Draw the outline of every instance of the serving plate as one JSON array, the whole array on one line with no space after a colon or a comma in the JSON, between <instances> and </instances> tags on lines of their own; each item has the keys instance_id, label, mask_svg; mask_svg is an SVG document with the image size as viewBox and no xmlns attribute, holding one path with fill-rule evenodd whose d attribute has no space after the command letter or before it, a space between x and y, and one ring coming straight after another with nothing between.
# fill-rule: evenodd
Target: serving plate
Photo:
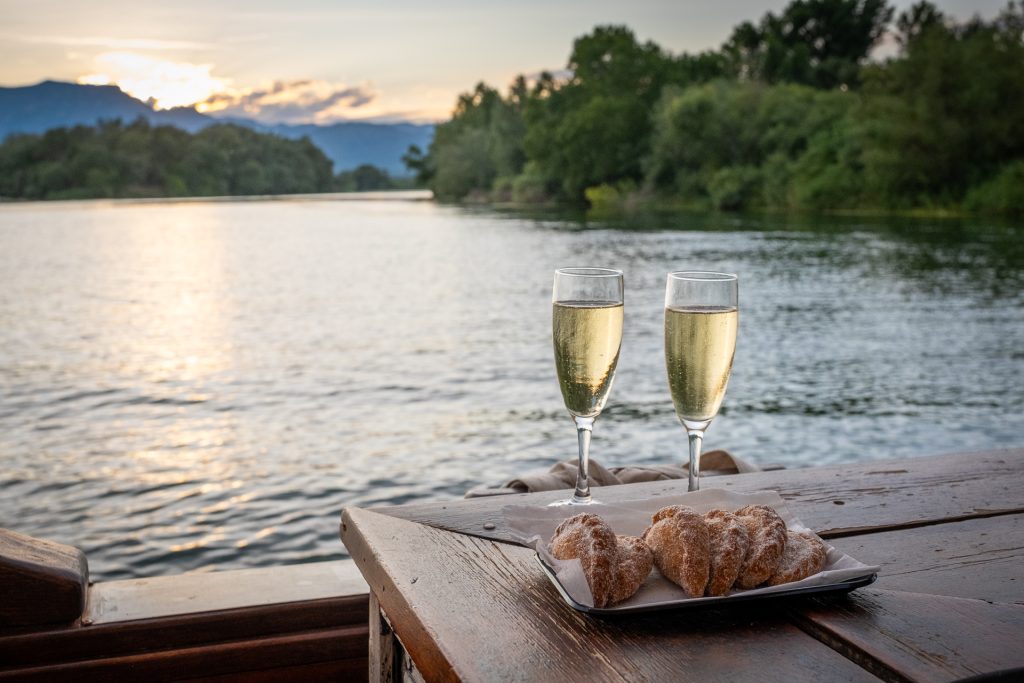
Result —
<instances>
[{"instance_id":1,"label":"serving plate","mask_svg":"<svg viewBox=\"0 0 1024 683\"><path fill-rule=\"evenodd\" d=\"M806 586L795 585L791 588L778 587L771 592L761 592L756 589L745 591L738 591L725 596L690 598L681 596L677 599L665 600L654 602L638 602L630 600L615 606L599 608L583 604L572 598L562 585L553 569L538 552L535 557L539 565L565 602L575 610L593 615L621 615L666 610L718 607L747 602L759 602L787 597L829 593L845 593L873 583L877 578L877 574L873 573L832 583Z\"/></svg>"}]
</instances>

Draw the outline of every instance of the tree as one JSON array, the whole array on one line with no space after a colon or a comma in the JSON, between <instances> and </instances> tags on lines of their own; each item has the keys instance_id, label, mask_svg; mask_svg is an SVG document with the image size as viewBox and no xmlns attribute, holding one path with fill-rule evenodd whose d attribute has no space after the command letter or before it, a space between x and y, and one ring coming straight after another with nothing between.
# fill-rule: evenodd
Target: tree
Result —
<instances>
[{"instance_id":1,"label":"tree","mask_svg":"<svg viewBox=\"0 0 1024 683\"><path fill-rule=\"evenodd\" d=\"M335 179L335 188L341 191L356 191L361 192L393 189L395 185L393 180L387 172L375 166L368 164L363 164L352 170L341 172Z\"/></svg>"},{"instance_id":2,"label":"tree","mask_svg":"<svg viewBox=\"0 0 1024 683\"><path fill-rule=\"evenodd\" d=\"M719 209L737 209L764 206L833 208L855 204L860 196L860 152L853 122L858 100L854 93L826 92L791 84L769 86L762 83L720 81L686 89L667 89L655 112L651 152L645 163L648 187L665 191L690 202L707 203Z\"/></svg>"},{"instance_id":3,"label":"tree","mask_svg":"<svg viewBox=\"0 0 1024 683\"><path fill-rule=\"evenodd\" d=\"M525 162L522 140L525 130L521 109L525 81L519 79L512 87L508 99L503 99L498 91L480 82L472 92L460 95L451 119L435 128L434 137L426 154L416 147L411 147L403 159L409 169L415 172L419 181L426 184L439 199L458 200L475 191L486 192L499 177L513 177L521 171Z\"/></svg>"},{"instance_id":4,"label":"tree","mask_svg":"<svg viewBox=\"0 0 1024 683\"><path fill-rule=\"evenodd\" d=\"M733 73L737 78L769 82L794 82L827 89L842 86L857 86L860 67L891 21L893 10L884 0L793 0L779 16L768 12L757 27L748 21L739 25L723 47Z\"/></svg>"},{"instance_id":5,"label":"tree","mask_svg":"<svg viewBox=\"0 0 1024 683\"><path fill-rule=\"evenodd\" d=\"M0 196L36 199L208 195L267 194L328 191L332 184L331 161L307 139L290 140L232 125L215 125L193 134L167 126L152 126L142 118L126 125L120 121L102 122L93 127L56 128L41 135L12 136L0 146Z\"/></svg>"},{"instance_id":6,"label":"tree","mask_svg":"<svg viewBox=\"0 0 1024 683\"><path fill-rule=\"evenodd\" d=\"M927 30L931 28L945 26L945 16L935 5L926 1L921 1L916 3L897 17L895 36L904 54L911 42Z\"/></svg>"},{"instance_id":7,"label":"tree","mask_svg":"<svg viewBox=\"0 0 1024 683\"><path fill-rule=\"evenodd\" d=\"M669 79L683 72L654 42L639 43L631 30L621 26L603 26L576 40L568 64L573 77L561 84L547 75L539 80L525 110L527 130L523 145L527 155L542 175L557 180L565 198L580 201L588 186L639 180L642 175L641 160L646 153L650 131L649 119L653 106Z\"/></svg>"},{"instance_id":8,"label":"tree","mask_svg":"<svg viewBox=\"0 0 1024 683\"><path fill-rule=\"evenodd\" d=\"M919 30L907 31L907 43L899 59L865 70L866 181L877 201L892 206L903 206L958 203L970 187L997 175L1005 163L1024 157L1024 98L1019 91L1024 72L1024 12L1012 2L996 20L986 23L977 18L959 26L931 20Z\"/></svg>"}]
</instances>

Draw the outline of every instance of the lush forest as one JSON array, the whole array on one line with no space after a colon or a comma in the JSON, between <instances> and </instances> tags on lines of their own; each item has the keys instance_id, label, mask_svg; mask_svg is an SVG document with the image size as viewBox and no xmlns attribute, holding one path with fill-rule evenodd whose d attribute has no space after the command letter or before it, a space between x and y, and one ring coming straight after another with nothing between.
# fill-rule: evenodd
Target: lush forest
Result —
<instances>
[{"instance_id":1,"label":"lush forest","mask_svg":"<svg viewBox=\"0 0 1024 683\"><path fill-rule=\"evenodd\" d=\"M90 127L57 128L41 134L11 135L0 147L0 198L41 199L214 196L313 193L336 191L391 189L401 185L381 170L368 165L334 176L330 159L307 138L293 140L227 123L211 126L193 134L171 126L152 126L143 118L129 124L113 121Z\"/></svg>"},{"instance_id":2,"label":"lush forest","mask_svg":"<svg viewBox=\"0 0 1024 683\"><path fill-rule=\"evenodd\" d=\"M769 208L824 210L959 210L1022 214L1024 206L1024 10L1012 2L995 19L954 22L933 5L922 1L899 15L883 0L795 0L779 13L737 26L718 51L673 55L652 42L640 42L627 27L602 26L575 41L563 76L518 77L505 95L483 83L459 98L451 119L439 126L428 150L411 148L404 161L440 199L530 202L567 200L604 208L649 203L734 209ZM884 40L891 56L882 59L872 53Z\"/></svg>"}]
</instances>

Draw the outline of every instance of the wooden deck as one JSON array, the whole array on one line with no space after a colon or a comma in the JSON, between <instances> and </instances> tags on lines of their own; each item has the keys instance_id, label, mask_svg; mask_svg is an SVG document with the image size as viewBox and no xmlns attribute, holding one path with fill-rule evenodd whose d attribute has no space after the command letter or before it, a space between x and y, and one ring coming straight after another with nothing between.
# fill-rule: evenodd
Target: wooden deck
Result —
<instances>
[{"instance_id":1,"label":"wooden deck","mask_svg":"<svg viewBox=\"0 0 1024 683\"><path fill-rule=\"evenodd\" d=\"M567 608L534 561L532 550L509 544L500 509L511 503L543 504L560 496L560 492L435 504L345 511L340 533L367 581L381 615L371 631L376 647L370 661L372 679L421 675L428 680L825 680L947 681L984 674L1024 680L1024 474L1024 450L1011 450L814 469L738 475L707 480L706 485L741 491L778 489L794 513L838 548L864 562L881 565L879 582L843 598L814 598L688 613L668 612L610 619L589 617ZM685 491L685 481L601 488L601 498L608 502Z\"/></svg>"},{"instance_id":2,"label":"wooden deck","mask_svg":"<svg viewBox=\"0 0 1024 683\"><path fill-rule=\"evenodd\" d=\"M82 617L67 625L0 630L0 681L160 681L183 680L240 681L364 680L367 674L368 600L366 584L349 561L96 583L91 586Z\"/></svg>"},{"instance_id":3,"label":"wooden deck","mask_svg":"<svg viewBox=\"0 0 1024 683\"><path fill-rule=\"evenodd\" d=\"M97 583L81 588L85 609L64 593L56 608L77 610L72 620L50 626L0 626L0 681L183 680L238 681L356 680L387 674L415 678L418 669L430 680L549 680L561 674L576 679L739 680L759 672L768 680L949 680L1022 666L1019 644L1024 636L1024 449L848 466L717 477L704 484L737 490L778 489L796 514L849 555L882 566L880 582L841 601L822 599L768 609L755 606L690 615L597 620L569 611L543 577L528 550L505 543L499 508L514 502L547 502L561 493L347 511L342 532L360 568L350 561ZM659 482L601 489L604 500L682 491L683 482ZM56 549L60 591L78 585L73 570L81 559ZM15 594L0 584L0 608L15 605Z\"/></svg>"}]
</instances>

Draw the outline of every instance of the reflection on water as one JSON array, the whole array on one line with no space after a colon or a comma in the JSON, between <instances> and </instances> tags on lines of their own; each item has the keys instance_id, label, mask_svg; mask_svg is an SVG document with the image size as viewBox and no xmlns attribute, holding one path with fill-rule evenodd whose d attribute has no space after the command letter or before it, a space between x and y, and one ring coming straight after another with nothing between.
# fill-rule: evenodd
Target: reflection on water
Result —
<instances>
[{"instance_id":1,"label":"reflection on water","mask_svg":"<svg viewBox=\"0 0 1024 683\"><path fill-rule=\"evenodd\" d=\"M309 201L224 203L77 203L0 206L0 525L82 546L100 579L335 558L344 553L335 534L340 507L449 497L576 453L554 376L550 337L550 273L561 265L611 265L626 273L626 322L616 384L594 438L594 456L610 464L681 460L685 446L665 385L661 328L664 273L680 268L736 271L741 275L741 325L734 374L721 414L708 432L707 445L791 467L1022 444L1024 427L1024 242L1017 227L903 219L749 217L710 215L583 218L464 210L417 201Z\"/></svg>"}]
</instances>

